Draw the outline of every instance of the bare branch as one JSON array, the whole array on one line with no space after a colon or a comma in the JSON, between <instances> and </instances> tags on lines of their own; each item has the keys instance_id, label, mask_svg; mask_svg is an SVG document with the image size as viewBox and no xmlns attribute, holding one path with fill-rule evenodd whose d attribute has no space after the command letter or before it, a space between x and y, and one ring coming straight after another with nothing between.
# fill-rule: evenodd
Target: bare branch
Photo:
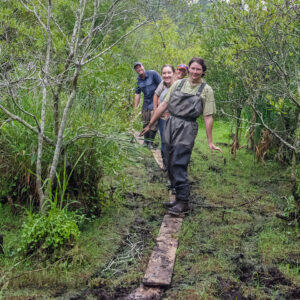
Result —
<instances>
[{"instance_id":1,"label":"bare branch","mask_svg":"<svg viewBox=\"0 0 300 300\"><path fill-rule=\"evenodd\" d=\"M19 110L23 112L23 113L28 115L34 119L37 125L38 129L39 132L40 130L40 126L36 116L35 115L28 112L23 109L16 101L14 93L10 86L8 84L8 88L7 86L10 96L11 94L11 98L14 104Z\"/></svg>"},{"instance_id":2,"label":"bare branch","mask_svg":"<svg viewBox=\"0 0 300 300\"><path fill-rule=\"evenodd\" d=\"M98 138L110 140L126 142L131 142L131 139L120 139L122 138L102 134L96 131L92 131L94 132L85 133L77 135L70 140L64 145L63 149L65 149L71 145L73 143L81 139L96 138L94 137Z\"/></svg>"},{"instance_id":3,"label":"bare branch","mask_svg":"<svg viewBox=\"0 0 300 300\"><path fill-rule=\"evenodd\" d=\"M272 129L264 122L262 115L262 113L257 110L253 104L254 103L250 103L250 105L255 112L259 118L261 122L261 125L274 135L276 137L286 146L290 149L294 151L296 151L296 148L292 145L286 141Z\"/></svg>"},{"instance_id":4,"label":"bare branch","mask_svg":"<svg viewBox=\"0 0 300 300\"><path fill-rule=\"evenodd\" d=\"M89 34L81 41L80 46L84 43L86 39L89 39L89 37L98 32L102 31L105 26L111 22L112 16L111 16L114 9L119 2L123 0L116 0L110 7L106 13L104 19L101 24L94 28L95 27L91 27L91 30ZM93 19L95 16L96 15L93 15Z\"/></svg>"},{"instance_id":5,"label":"bare branch","mask_svg":"<svg viewBox=\"0 0 300 300\"><path fill-rule=\"evenodd\" d=\"M98 8L99 8L99 0L94 0L94 10L93 17L91 23L90 30L86 38L83 39L80 44L80 46L87 37L87 41L86 46L83 52L83 54L81 60L81 61L85 59L86 55L91 43L93 33L96 20Z\"/></svg>"},{"instance_id":6,"label":"bare branch","mask_svg":"<svg viewBox=\"0 0 300 300\"><path fill-rule=\"evenodd\" d=\"M82 66L85 65L98 58L110 50L116 45L119 43L126 37L135 31L139 28L146 24L150 22L151 21L147 20L138 25L128 32L119 38L119 39L104 50L93 57L87 60L82 62L81 64Z\"/></svg>"},{"instance_id":7,"label":"bare branch","mask_svg":"<svg viewBox=\"0 0 300 300\"><path fill-rule=\"evenodd\" d=\"M30 9L23 1L24 0L20 0L21 3L26 10L34 14L37 19L44 29L46 31L47 31L47 27L43 21L42 21L40 16L38 14L35 8L34 9Z\"/></svg>"},{"instance_id":8,"label":"bare branch","mask_svg":"<svg viewBox=\"0 0 300 300\"><path fill-rule=\"evenodd\" d=\"M232 119L236 119L241 121L245 123L252 124L250 125L257 127L255 126L259 126L262 124L260 123L252 122L246 119L240 118L233 115L229 114L223 111L225 110L221 109L221 113L225 116L226 116Z\"/></svg>"},{"instance_id":9,"label":"bare branch","mask_svg":"<svg viewBox=\"0 0 300 300\"><path fill-rule=\"evenodd\" d=\"M22 124L33 132L37 134L40 132L36 129L36 128L32 126L24 120L18 116L16 115L15 115L9 111L3 106L0 103L0 109L6 114L13 120L17 121ZM52 140L48 137L44 135L43 134L43 139L49 144L53 146L55 146L55 144L53 140Z\"/></svg>"},{"instance_id":10,"label":"bare branch","mask_svg":"<svg viewBox=\"0 0 300 300\"><path fill-rule=\"evenodd\" d=\"M74 56L77 61L77 56L78 46L80 34L81 29L82 21L84 14L87 0L80 0L80 3L78 8L76 12L76 18L73 30L71 41L70 55L68 55L72 57Z\"/></svg>"},{"instance_id":11,"label":"bare branch","mask_svg":"<svg viewBox=\"0 0 300 300\"><path fill-rule=\"evenodd\" d=\"M51 18L54 23L64 38L69 48L71 47L70 43L67 36L66 35L61 27L58 23L56 19L55 19L53 15L52 14Z\"/></svg>"}]
</instances>

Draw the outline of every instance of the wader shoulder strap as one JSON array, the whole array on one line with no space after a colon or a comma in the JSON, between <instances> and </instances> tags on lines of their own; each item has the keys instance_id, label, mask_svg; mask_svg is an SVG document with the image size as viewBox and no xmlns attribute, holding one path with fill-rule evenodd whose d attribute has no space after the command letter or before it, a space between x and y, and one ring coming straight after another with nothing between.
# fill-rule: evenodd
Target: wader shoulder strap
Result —
<instances>
[{"instance_id":1,"label":"wader shoulder strap","mask_svg":"<svg viewBox=\"0 0 300 300\"><path fill-rule=\"evenodd\" d=\"M179 91L181 90L186 80L185 78L183 79L182 79L176 90Z\"/></svg>"},{"instance_id":2,"label":"wader shoulder strap","mask_svg":"<svg viewBox=\"0 0 300 300\"><path fill-rule=\"evenodd\" d=\"M206 84L204 81L199 88L197 93L196 96L199 97L200 97L201 94Z\"/></svg>"}]
</instances>

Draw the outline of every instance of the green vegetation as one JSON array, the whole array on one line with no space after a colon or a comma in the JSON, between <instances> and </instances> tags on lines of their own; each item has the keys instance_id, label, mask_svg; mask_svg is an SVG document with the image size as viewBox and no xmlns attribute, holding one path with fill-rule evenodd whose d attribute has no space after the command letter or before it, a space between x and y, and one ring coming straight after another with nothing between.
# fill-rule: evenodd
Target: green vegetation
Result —
<instances>
[{"instance_id":1,"label":"green vegetation","mask_svg":"<svg viewBox=\"0 0 300 300\"><path fill-rule=\"evenodd\" d=\"M187 63L192 56L201 56L206 60L208 68L205 78L213 88L217 105L214 127L214 140L224 151L211 156L207 145L203 122L199 121L200 127L189 170L192 185L191 214L184 219L171 288L164 292L162 299L299 299L300 280L299 272L300 178L299 155L300 137L299 58L299 5L294 1L274 0L260 3L252 0L208 1L141 1L137 0L111 1L34 1L2 1L0 12L0 235L4 235L3 252L0 256L0 297L23 296L100 299L115 299L126 296L140 284L165 211L160 204L168 197L165 186L166 180L148 151L139 147L132 137L132 129L141 130L140 118L132 109L136 73L132 69L133 61L142 61L146 68L159 71L163 64Z\"/></svg>"}]
</instances>

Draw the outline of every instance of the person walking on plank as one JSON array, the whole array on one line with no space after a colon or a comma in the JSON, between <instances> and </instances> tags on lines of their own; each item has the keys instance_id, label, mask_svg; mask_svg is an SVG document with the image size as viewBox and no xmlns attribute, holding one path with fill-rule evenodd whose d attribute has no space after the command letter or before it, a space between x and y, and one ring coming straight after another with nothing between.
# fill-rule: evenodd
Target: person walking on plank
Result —
<instances>
[{"instance_id":1,"label":"person walking on plank","mask_svg":"<svg viewBox=\"0 0 300 300\"><path fill-rule=\"evenodd\" d=\"M148 132L153 124L157 121L162 114L168 109L170 116L165 123L163 142L163 149L171 185L176 189L176 197L174 202L168 210L169 214L180 215L189 211L189 204L190 188L188 178L187 170L198 129L198 124L196 120L203 113L205 125L208 145L212 153L216 151L222 152L222 150L214 144L212 139L213 115L216 111L213 91L211 87L202 80L207 68L204 59L195 56L188 64L189 70L189 77L175 82L169 89L163 101L156 110L149 123L140 133L141 136Z\"/></svg>"}]
</instances>

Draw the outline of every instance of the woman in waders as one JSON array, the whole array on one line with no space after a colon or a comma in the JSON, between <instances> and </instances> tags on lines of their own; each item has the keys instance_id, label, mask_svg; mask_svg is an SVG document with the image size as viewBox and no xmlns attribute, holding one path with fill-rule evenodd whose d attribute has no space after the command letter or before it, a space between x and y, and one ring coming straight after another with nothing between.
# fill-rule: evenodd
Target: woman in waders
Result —
<instances>
[{"instance_id":1,"label":"woman in waders","mask_svg":"<svg viewBox=\"0 0 300 300\"><path fill-rule=\"evenodd\" d=\"M206 65L203 59L195 57L189 63L189 77L175 82L169 89L163 101L156 110L147 127L144 128L140 135L144 135L150 128L153 123L168 109L170 116L165 123L163 143L163 150L171 184L176 189L176 200L170 204L169 213L176 215L180 215L189 211L189 199L190 191L187 170L198 129L198 124L196 120L203 113L208 143L211 153L215 150L222 152L220 148L214 145L212 139L213 115L216 111L214 97L212 88L202 80L206 70Z\"/></svg>"}]
</instances>

